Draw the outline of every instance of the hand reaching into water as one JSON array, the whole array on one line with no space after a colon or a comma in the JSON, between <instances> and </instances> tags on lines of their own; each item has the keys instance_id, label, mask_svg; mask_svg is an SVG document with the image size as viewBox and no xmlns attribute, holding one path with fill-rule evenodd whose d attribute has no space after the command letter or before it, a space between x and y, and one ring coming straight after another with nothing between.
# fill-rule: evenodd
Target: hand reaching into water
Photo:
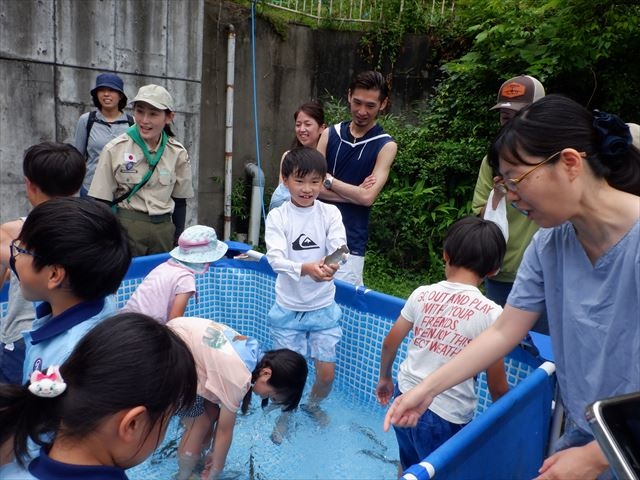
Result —
<instances>
[{"instance_id":1,"label":"hand reaching into water","mask_svg":"<svg viewBox=\"0 0 640 480\"><path fill-rule=\"evenodd\" d=\"M388 405L389 402L393 394L394 388L393 381L389 376L380 378L376 387L376 397L379 403L384 406Z\"/></svg>"}]
</instances>

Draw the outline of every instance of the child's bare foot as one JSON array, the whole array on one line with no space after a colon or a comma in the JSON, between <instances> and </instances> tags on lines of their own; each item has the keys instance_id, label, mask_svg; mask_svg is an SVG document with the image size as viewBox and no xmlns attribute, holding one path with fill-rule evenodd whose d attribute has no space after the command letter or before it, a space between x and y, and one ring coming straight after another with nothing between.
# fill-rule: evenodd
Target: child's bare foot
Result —
<instances>
[{"instance_id":1,"label":"child's bare foot","mask_svg":"<svg viewBox=\"0 0 640 480\"><path fill-rule=\"evenodd\" d=\"M291 417L290 412L282 412L278 417L275 425L271 435L271 439L275 444L280 445L284 439L289 437L290 417Z\"/></svg>"},{"instance_id":2,"label":"child's bare foot","mask_svg":"<svg viewBox=\"0 0 640 480\"><path fill-rule=\"evenodd\" d=\"M325 427L330 423L330 419L327 413L316 403L309 403L300 405L301 410L314 419L320 426Z\"/></svg>"}]
</instances>

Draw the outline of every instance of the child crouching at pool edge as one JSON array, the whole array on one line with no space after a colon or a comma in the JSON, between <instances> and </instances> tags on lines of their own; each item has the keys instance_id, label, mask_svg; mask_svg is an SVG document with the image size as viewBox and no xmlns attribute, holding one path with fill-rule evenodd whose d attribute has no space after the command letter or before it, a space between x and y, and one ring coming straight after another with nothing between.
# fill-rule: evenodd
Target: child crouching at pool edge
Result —
<instances>
[{"instance_id":1,"label":"child crouching at pool edge","mask_svg":"<svg viewBox=\"0 0 640 480\"><path fill-rule=\"evenodd\" d=\"M171 258L153 269L142 281L121 311L127 311L143 313L152 317L161 323L165 323L174 318L183 316L190 298L195 294L197 299L196 283L195 274L205 274L210 264L220 259L227 251L228 247L225 243L218 240L215 230L208 226L196 225L188 228L180 235L177 246L170 253Z\"/></svg>"},{"instance_id":2,"label":"child crouching at pool edge","mask_svg":"<svg viewBox=\"0 0 640 480\"><path fill-rule=\"evenodd\" d=\"M273 350L262 353L257 341L253 338L242 335L225 325L207 319L191 317L179 317L168 322L168 326L178 334L190 348L196 363L198 382L196 402L191 409L180 412L185 428L178 450L178 467L177 480L187 480L200 461L204 451L208 450L213 437L213 444L205 459L205 466L201 478L207 480L217 480L223 470L231 443L238 410L247 413L253 392L261 397L264 408L270 399L285 411L291 411L297 407L302 396L308 373L307 363L304 357L296 352L286 349Z\"/></svg>"}]
</instances>

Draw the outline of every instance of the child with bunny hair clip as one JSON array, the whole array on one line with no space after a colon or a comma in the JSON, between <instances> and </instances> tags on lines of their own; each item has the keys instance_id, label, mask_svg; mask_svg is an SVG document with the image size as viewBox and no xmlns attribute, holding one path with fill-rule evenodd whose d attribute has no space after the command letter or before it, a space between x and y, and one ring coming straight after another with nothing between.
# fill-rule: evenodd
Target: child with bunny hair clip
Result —
<instances>
[{"instance_id":1,"label":"child with bunny hair clip","mask_svg":"<svg viewBox=\"0 0 640 480\"><path fill-rule=\"evenodd\" d=\"M126 470L144 461L162 441L170 418L179 409L190 408L196 395L197 379L194 360L187 345L172 330L149 317L138 313L125 313L105 319L82 338L62 365L49 367L46 372L34 371L25 385L0 384L0 479L75 479L127 480ZM29 453L31 440L41 447L39 454L34 457ZM162 382L157 380L158 372L165 372ZM13 456L16 461L4 465Z\"/></svg>"}]
</instances>

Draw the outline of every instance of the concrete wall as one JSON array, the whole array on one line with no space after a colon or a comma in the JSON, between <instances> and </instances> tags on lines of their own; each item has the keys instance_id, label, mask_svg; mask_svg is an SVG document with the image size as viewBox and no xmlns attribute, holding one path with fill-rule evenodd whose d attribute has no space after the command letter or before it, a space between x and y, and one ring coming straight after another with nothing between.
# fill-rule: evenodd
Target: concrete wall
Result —
<instances>
[{"instance_id":1,"label":"concrete wall","mask_svg":"<svg viewBox=\"0 0 640 480\"><path fill-rule=\"evenodd\" d=\"M223 230L227 51L229 24L236 30L233 157L232 175L235 183L245 178L244 165L256 161L250 10L232 2L219 0L0 0L0 221L4 222L27 212L29 208L25 197L21 167L23 151L29 146L44 140L72 141L78 116L92 108L90 94L96 75L103 71L115 71L124 78L126 94L132 99L140 86L149 83L163 84L173 95L177 112L174 131L189 151L193 166L197 199L189 203L188 224L198 222L214 226L221 237ZM361 34L356 32L320 31L297 25L289 26L286 38L279 36L268 22L257 15L255 25L257 103L261 167L265 175L267 191L276 186L280 156L290 145L294 136L292 116L298 105L310 99L330 95L345 99L349 82L354 73L374 67L372 55L360 49ZM432 81L428 45L425 37L407 37L394 68L384 67L383 71L392 81L392 112L406 112L426 97Z\"/></svg>"},{"instance_id":2,"label":"concrete wall","mask_svg":"<svg viewBox=\"0 0 640 480\"><path fill-rule=\"evenodd\" d=\"M360 47L361 33L355 32L316 30L301 25L289 25L285 39L277 34L269 23L257 15L255 23L257 103L261 168L265 172L267 192L277 185L279 162L284 151L289 148L294 137L293 114L300 104L313 98L331 96L345 100L349 83L355 73L374 68L373 58ZM251 37L251 18L249 10L228 2L217 0L206 0L203 33L203 72L201 149L199 187L199 220L222 229L224 200L224 154L226 70L229 25L233 25L236 35L234 104L233 176L235 182L244 178L244 164L256 161L256 151L252 72ZM430 62L430 50L425 36L408 36L404 41L399 57L393 68L382 68L392 83L391 113L407 112L426 98L432 85L435 68ZM268 207L268 194L265 199Z\"/></svg>"},{"instance_id":3,"label":"concrete wall","mask_svg":"<svg viewBox=\"0 0 640 480\"><path fill-rule=\"evenodd\" d=\"M107 71L118 73L124 80L126 94L131 100L141 85L155 83L165 86L173 96L176 110L175 133L189 151L196 176L199 151L202 32L204 0L0 0L0 221L5 222L29 211L29 206L24 194L22 160L24 150L33 144L47 140L73 142L78 116L93 108L90 93L97 74ZM188 221L195 222L197 201L189 203Z\"/></svg>"}]
</instances>

